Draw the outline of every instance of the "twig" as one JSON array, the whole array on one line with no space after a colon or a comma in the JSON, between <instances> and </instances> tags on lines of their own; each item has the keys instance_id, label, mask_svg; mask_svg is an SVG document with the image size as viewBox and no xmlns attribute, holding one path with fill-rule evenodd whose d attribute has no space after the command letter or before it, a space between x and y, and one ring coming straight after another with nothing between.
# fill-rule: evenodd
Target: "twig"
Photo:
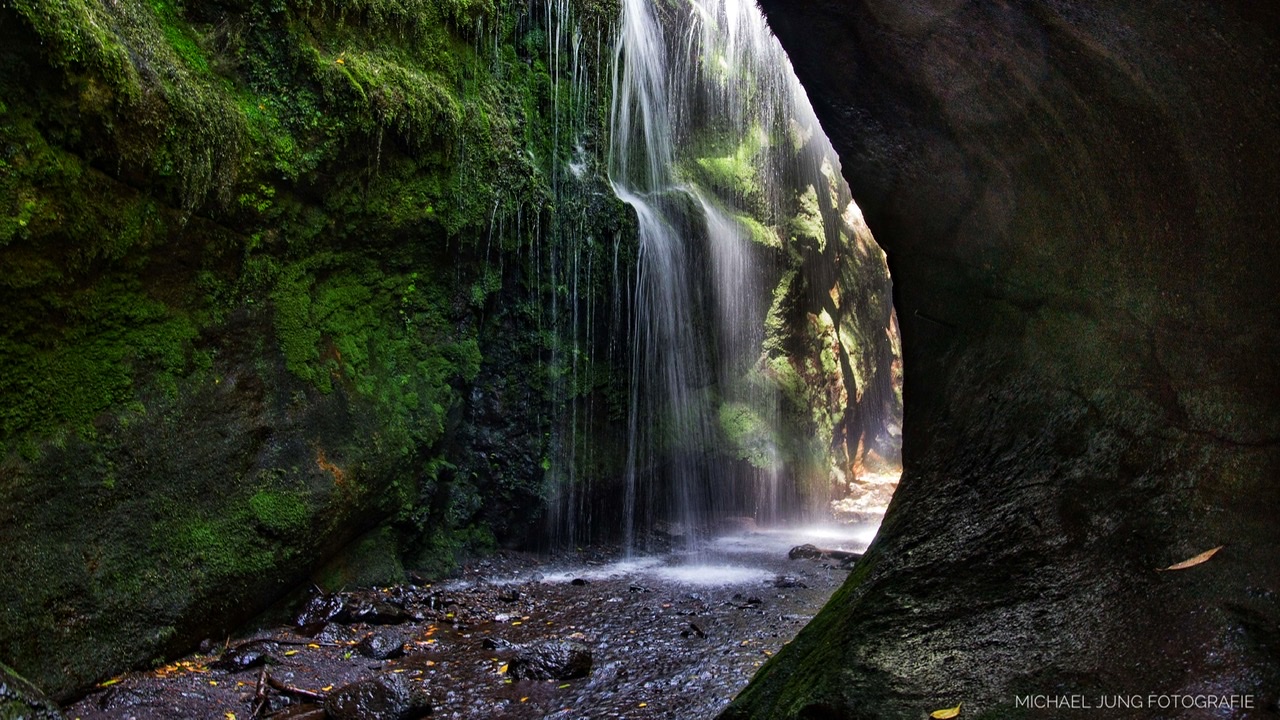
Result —
<instances>
[{"instance_id":1,"label":"twig","mask_svg":"<svg viewBox=\"0 0 1280 720\"><path fill-rule=\"evenodd\" d=\"M266 674L266 682L273 688L280 692L302 698L314 701L322 702L327 698L326 694L294 687L285 684Z\"/></svg>"},{"instance_id":2,"label":"twig","mask_svg":"<svg viewBox=\"0 0 1280 720\"><path fill-rule=\"evenodd\" d=\"M255 694L251 718L256 719L262 716L268 705L266 678L266 669L262 667L258 677L255 690Z\"/></svg>"}]
</instances>

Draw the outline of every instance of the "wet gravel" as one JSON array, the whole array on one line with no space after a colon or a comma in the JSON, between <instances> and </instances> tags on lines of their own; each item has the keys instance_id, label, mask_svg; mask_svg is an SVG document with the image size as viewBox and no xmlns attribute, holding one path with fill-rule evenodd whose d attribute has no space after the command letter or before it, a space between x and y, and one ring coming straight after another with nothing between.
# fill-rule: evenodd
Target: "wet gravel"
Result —
<instances>
[{"instance_id":1,"label":"wet gravel","mask_svg":"<svg viewBox=\"0 0 1280 720\"><path fill-rule=\"evenodd\" d=\"M385 673L400 674L426 691L436 718L675 718L691 720L714 717L747 682L758 667L799 631L849 573L839 563L824 559L787 559L788 547L806 542L861 552L874 528L845 528L841 537L816 539L796 532L749 533L718 539L697 555L669 554L622 561L608 549L595 548L555 558L505 552L466 567L459 578L436 584L366 589L335 596L351 607L380 608L311 628L310 637L297 627L270 627L155 670L122 675L67 709L69 719L128 718L139 720L184 718L245 719L256 717L324 719L320 699L351 683ZM525 653L559 646L587 649L591 668L585 676L534 680L520 671ZM316 694L313 700L268 686L267 677L277 685ZM576 674L581 675L582 658L575 654Z\"/></svg>"}]
</instances>

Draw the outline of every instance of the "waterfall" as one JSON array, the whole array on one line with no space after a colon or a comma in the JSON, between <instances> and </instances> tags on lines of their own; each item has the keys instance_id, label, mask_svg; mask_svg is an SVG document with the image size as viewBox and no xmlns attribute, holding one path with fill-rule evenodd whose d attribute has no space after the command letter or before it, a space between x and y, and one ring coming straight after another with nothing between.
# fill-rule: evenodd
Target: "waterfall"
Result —
<instances>
[{"instance_id":1,"label":"waterfall","mask_svg":"<svg viewBox=\"0 0 1280 720\"><path fill-rule=\"evenodd\" d=\"M806 265L825 266L826 278L803 277L824 342L833 346L830 374L841 375L830 403L841 406L833 435L850 433L844 406L857 407L860 430L877 424L860 405L865 388L853 386L863 365L862 376L888 375L883 351L864 363L852 357L851 311L838 297L858 251L870 259L867 289L886 308L881 327L864 333L873 339L888 327L887 272L840 175L838 162L785 55L752 0L680 0L670 3L624 0L613 60L608 173L615 194L635 211L639 246L634 286L629 434L625 474L624 534L628 549L639 543L641 529L661 526L693 547L710 520L733 513L772 523L791 510L800 491L786 483L796 476L781 448L780 398L792 383L779 347L786 300L800 281L786 283ZM842 482L857 458L832 463L831 477ZM735 445L739 463L727 463L721 450L728 435ZM866 433L845 440L861 454Z\"/></svg>"}]
</instances>

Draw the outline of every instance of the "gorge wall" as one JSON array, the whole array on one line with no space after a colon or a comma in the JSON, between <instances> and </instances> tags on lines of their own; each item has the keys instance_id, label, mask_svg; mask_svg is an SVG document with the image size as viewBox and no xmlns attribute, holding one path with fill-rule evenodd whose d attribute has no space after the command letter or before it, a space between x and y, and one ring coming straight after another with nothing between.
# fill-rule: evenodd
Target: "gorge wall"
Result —
<instances>
[{"instance_id":1,"label":"gorge wall","mask_svg":"<svg viewBox=\"0 0 1280 720\"><path fill-rule=\"evenodd\" d=\"M505 545L544 547L618 535L630 407L646 399L632 387L637 218L616 198L605 174L616 2L436 0L141 2L15 0L0 5L0 459L0 661L63 700L130 667L145 667L227 633L308 582L337 587L446 575L463 556ZM884 263L812 129L779 118L799 139L768 126L746 138L712 127L681 172L719 199L716 212L733 213L762 269L750 351L732 364L777 416L766 419L707 373L682 377L710 418L694 465L740 481L729 513L752 514L751 479L767 469L794 486L793 504L823 507L875 448L882 459L896 452L897 397L888 370L894 356ZM633 474L651 482L683 447L656 444ZM765 160L809 181L777 190L758 168ZM678 20L692 8L670 2L663 11ZM706 229L680 238L706 244Z\"/></svg>"},{"instance_id":2,"label":"gorge wall","mask_svg":"<svg viewBox=\"0 0 1280 720\"><path fill-rule=\"evenodd\" d=\"M1249 695L1257 708L1231 717L1274 717L1280 685L1280 365L1280 210L1274 201L1280 191L1280 12L1249 3L966 2L962 0L763 0L763 5L836 147L855 197L889 258L902 330L905 377L904 476L875 544L827 608L753 680L724 718L903 718L964 702L964 717L1040 717L1016 706L1018 695L1129 694ZM1180 572L1155 571L1222 544L1225 548L1205 564ZM1161 712L1161 717L1206 717L1205 710Z\"/></svg>"},{"instance_id":3,"label":"gorge wall","mask_svg":"<svg viewBox=\"0 0 1280 720\"><path fill-rule=\"evenodd\" d=\"M405 566L434 576L451 570L458 556L538 534L547 470L563 456L553 444L570 405L592 402L601 412L576 416L609 438L608 398L625 395L625 348L610 353L604 320L594 328L563 309L578 301L604 319L625 313L603 273L569 287L570 267L628 267L628 221L597 170L577 177L566 168L576 141L589 165L606 120L608 79L570 75L570 61L548 51L560 27L546 14L484 2L336 3L12 2L0 9L4 221L0 228L1 295L0 526L0 659L59 697L227 632L308 579L329 587L403 579ZM593 54L617 8L583 3L577 8Z\"/></svg>"}]
</instances>

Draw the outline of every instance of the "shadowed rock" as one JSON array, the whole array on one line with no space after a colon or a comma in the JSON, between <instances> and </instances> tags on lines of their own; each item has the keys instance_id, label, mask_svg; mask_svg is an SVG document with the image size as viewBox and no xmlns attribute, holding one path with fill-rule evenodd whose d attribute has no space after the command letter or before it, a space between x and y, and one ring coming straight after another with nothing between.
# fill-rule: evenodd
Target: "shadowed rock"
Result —
<instances>
[{"instance_id":1,"label":"shadowed rock","mask_svg":"<svg viewBox=\"0 0 1280 720\"><path fill-rule=\"evenodd\" d=\"M430 701L422 687L402 674L386 673L372 678L356 682L333 691L324 702L324 709L332 720L413 720L431 714Z\"/></svg>"},{"instance_id":2,"label":"shadowed rock","mask_svg":"<svg viewBox=\"0 0 1280 720\"><path fill-rule=\"evenodd\" d=\"M766 666L726 712L725 718L915 718L963 698L965 715L1011 716L1017 696L1080 692L1248 695L1258 708L1275 707L1280 689L1280 602L1280 524L1280 330L1280 157L1279 8L1236 0L1212 4L1174 0L1154 11L1142 3L835 0L762 0L764 9L814 103L868 224L889 256L904 359L903 476L875 544L828 607ZM1205 564L1170 574L1154 571L1225 543L1227 548Z\"/></svg>"},{"instance_id":3,"label":"shadowed rock","mask_svg":"<svg viewBox=\"0 0 1280 720\"><path fill-rule=\"evenodd\" d=\"M581 643L558 641L509 646L516 652L509 662L509 673L513 679L545 680L549 679L562 680L584 677L590 674L593 662L591 651Z\"/></svg>"}]
</instances>

